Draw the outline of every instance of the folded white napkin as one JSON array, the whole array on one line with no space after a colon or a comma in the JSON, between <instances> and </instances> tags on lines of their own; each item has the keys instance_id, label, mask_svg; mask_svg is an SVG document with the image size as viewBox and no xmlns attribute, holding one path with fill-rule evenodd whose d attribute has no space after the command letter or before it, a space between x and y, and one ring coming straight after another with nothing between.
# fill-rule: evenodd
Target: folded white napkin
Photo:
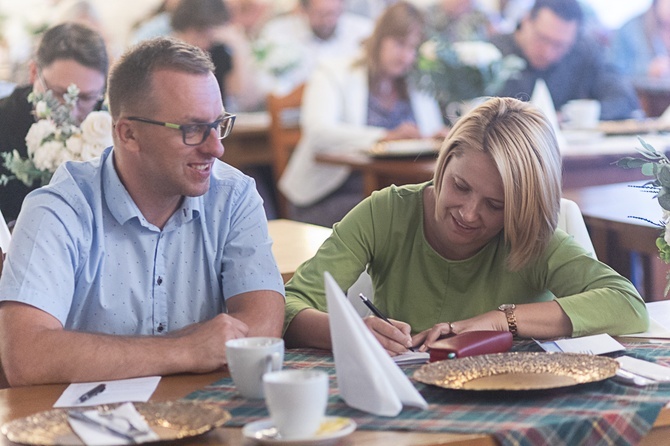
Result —
<instances>
[{"instance_id":1,"label":"folded white napkin","mask_svg":"<svg viewBox=\"0 0 670 446\"><path fill-rule=\"evenodd\" d=\"M554 103L549 90L544 80L539 77L536 81L530 101L533 105L543 112L551 124L555 134L561 152L566 146L566 141L564 136L561 131Z\"/></svg>"},{"instance_id":2,"label":"folded white napkin","mask_svg":"<svg viewBox=\"0 0 670 446\"><path fill-rule=\"evenodd\" d=\"M84 414L92 420L106 426L125 432L132 433L130 429L131 424L144 433L135 437L135 443L158 441L160 438L150 427L144 418L136 409L132 403L128 402L121 405L111 411L105 412L114 416L102 416L100 412L96 410L85 411ZM133 444L133 441L111 433L106 432L101 428L87 422L69 417L68 420L72 429L86 445L90 446L107 445L118 445Z\"/></svg>"},{"instance_id":3,"label":"folded white napkin","mask_svg":"<svg viewBox=\"0 0 670 446\"><path fill-rule=\"evenodd\" d=\"M381 416L397 416L402 409L403 404L425 409L428 405L405 374L393 361L367 328L358 314L330 274L327 271L324 275L331 334L339 391L342 398L349 406Z\"/></svg>"}]
</instances>

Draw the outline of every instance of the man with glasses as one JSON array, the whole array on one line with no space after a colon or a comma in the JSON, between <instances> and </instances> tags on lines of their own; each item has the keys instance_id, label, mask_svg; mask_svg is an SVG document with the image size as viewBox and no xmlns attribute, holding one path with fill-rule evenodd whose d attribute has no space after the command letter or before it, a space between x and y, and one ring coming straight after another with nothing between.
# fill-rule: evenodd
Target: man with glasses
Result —
<instances>
[{"instance_id":1,"label":"man with glasses","mask_svg":"<svg viewBox=\"0 0 670 446\"><path fill-rule=\"evenodd\" d=\"M66 23L49 28L43 35L29 68L31 84L16 88L10 96L0 100L0 151L8 153L16 149L23 158L28 157L25 138L31 126L35 121L32 106L28 101L28 97L31 92L42 92L51 89L56 97L62 97L70 84L76 84L80 91L79 98L75 111L75 117L81 122L90 112L101 108L105 90L108 67L108 58L103 37L97 32L80 24ZM38 186L28 187L18 181L12 181L0 189L0 209L8 222L17 219L24 197ZM12 174L0 165L0 174Z\"/></svg>"},{"instance_id":2,"label":"man with glasses","mask_svg":"<svg viewBox=\"0 0 670 446\"><path fill-rule=\"evenodd\" d=\"M253 180L219 160L224 151L222 140L231 132L235 117L225 111L211 61L202 50L168 37L145 41L122 56L111 71L109 81L109 103L114 125L114 146L105 150L100 159L83 163L67 162L60 166L48 187L40 188L27 197L0 280L0 357L10 385L56 382L93 381L151 375L210 372L226 365L225 342L229 339L252 336L281 336L284 312L283 283L272 253L264 210Z\"/></svg>"},{"instance_id":3,"label":"man with glasses","mask_svg":"<svg viewBox=\"0 0 670 446\"><path fill-rule=\"evenodd\" d=\"M498 94L522 99L531 97L537 79L544 79L549 90L557 110L569 101L575 99L595 99L601 102L601 120L627 119L635 116L640 107L634 89L613 67L608 65L605 60L605 49L583 32L583 12L577 0L536 0L534 5L513 34L493 36L491 40L504 55L515 54L525 59L527 65L518 77L510 79Z\"/></svg>"}]
</instances>

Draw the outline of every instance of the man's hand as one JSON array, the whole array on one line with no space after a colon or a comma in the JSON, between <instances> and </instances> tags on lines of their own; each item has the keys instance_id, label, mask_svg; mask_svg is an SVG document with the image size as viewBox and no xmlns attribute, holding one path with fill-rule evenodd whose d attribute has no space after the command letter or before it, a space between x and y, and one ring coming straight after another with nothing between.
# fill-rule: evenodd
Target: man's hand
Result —
<instances>
[{"instance_id":1,"label":"man's hand","mask_svg":"<svg viewBox=\"0 0 670 446\"><path fill-rule=\"evenodd\" d=\"M226 352L225 345L226 341L247 336L250 329L245 323L226 314L220 314L208 321L188 326L181 330L171 333L169 336L183 341L183 347L191 353L194 366L191 371L197 373L205 373L219 369L226 364Z\"/></svg>"},{"instance_id":2,"label":"man's hand","mask_svg":"<svg viewBox=\"0 0 670 446\"><path fill-rule=\"evenodd\" d=\"M412 346L412 340L410 335L411 327L406 323L394 320L390 320L392 325L381 319L373 316L371 316L364 319L364 322L369 329L388 353L392 356L407 352L408 348Z\"/></svg>"}]
</instances>

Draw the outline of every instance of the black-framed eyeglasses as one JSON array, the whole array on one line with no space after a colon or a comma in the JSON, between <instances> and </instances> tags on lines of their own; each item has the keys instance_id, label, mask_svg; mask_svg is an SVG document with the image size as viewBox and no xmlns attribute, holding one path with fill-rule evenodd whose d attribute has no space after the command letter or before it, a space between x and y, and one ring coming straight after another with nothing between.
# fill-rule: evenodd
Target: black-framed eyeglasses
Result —
<instances>
[{"instance_id":1,"label":"black-framed eyeglasses","mask_svg":"<svg viewBox=\"0 0 670 446\"><path fill-rule=\"evenodd\" d=\"M218 131L218 139L221 140L225 138L231 133L236 117L236 115L229 113L225 113L222 117L210 123L177 124L166 122L157 121L140 117L127 117L128 120L141 122L181 130L184 144L190 146L196 146L204 143L213 129Z\"/></svg>"},{"instance_id":2,"label":"black-framed eyeglasses","mask_svg":"<svg viewBox=\"0 0 670 446\"><path fill-rule=\"evenodd\" d=\"M104 99L104 92L92 93L81 93L81 91L77 97L77 103L83 105L92 105ZM37 73L37 77L42 87L46 91L52 91L52 92L56 98L61 98L66 95L67 90L57 89L51 87L43 76L41 68L38 68Z\"/></svg>"}]
</instances>

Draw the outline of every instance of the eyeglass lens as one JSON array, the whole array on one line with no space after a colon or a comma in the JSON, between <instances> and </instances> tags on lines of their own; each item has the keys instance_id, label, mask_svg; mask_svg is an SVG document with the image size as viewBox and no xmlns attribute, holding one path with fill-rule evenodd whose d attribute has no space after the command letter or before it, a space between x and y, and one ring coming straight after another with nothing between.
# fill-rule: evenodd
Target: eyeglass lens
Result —
<instances>
[{"instance_id":1,"label":"eyeglass lens","mask_svg":"<svg viewBox=\"0 0 670 446\"><path fill-rule=\"evenodd\" d=\"M218 128L218 139L221 140L227 137L230 133L233 127L235 119L235 115L231 116L227 116L219 121L210 124L190 125L182 126L184 139L184 143L188 145L199 145L205 142L205 141L210 134L212 129Z\"/></svg>"}]
</instances>

